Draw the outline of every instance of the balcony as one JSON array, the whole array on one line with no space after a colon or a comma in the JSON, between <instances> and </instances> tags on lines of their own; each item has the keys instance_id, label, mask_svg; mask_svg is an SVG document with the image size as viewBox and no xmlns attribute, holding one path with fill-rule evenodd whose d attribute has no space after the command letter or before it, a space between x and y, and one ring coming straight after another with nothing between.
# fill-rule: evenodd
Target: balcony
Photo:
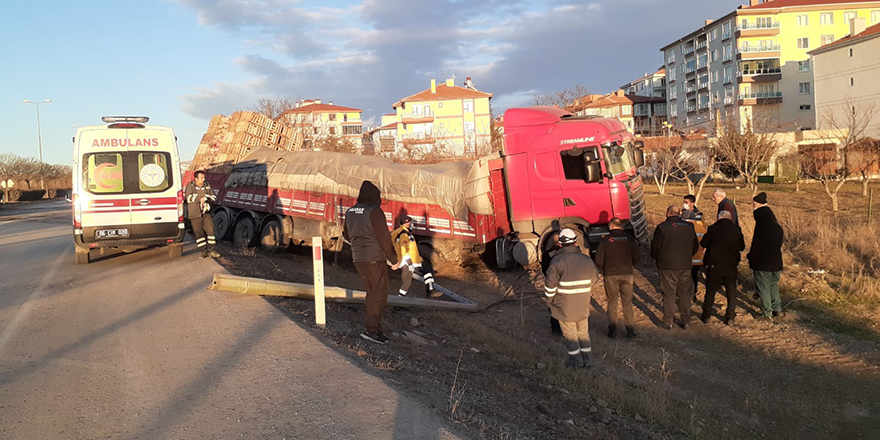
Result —
<instances>
[{"instance_id":1,"label":"balcony","mask_svg":"<svg viewBox=\"0 0 880 440\"><path fill-rule=\"evenodd\" d=\"M709 82L708 80L706 81L700 81L698 84L698 90L700 90L707 89L709 86Z\"/></svg>"},{"instance_id":2,"label":"balcony","mask_svg":"<svg viewBox=\"0 0 880 440\"><path fill-rule=\"evenodd\" d=\"M696 104L688 104L687 107L687 112L694 112L698 109L697 108Z\"/></svg>"},{"instance_id":3,"label":"balcony","mask_svg":"<svg viewBox=\"0 0 880 440\"><path fill-rule=\"evenodd\" d=\"M401 113L401 122L405 124L429 123L434 122L434 117L432 113L425 114L419 113L411 113Z\"/></svg>"},{"instance_id":4,"label":"balcony","mask_svg":"<svg viewBox=\"0 0 880 440\"><path fill-rule=\"evenodd\" d=\"M706 48L708 44L706 40L702 40L704 41L699 41L696 45L696 50L706 49L704 48Z\"/></svg>"},{"instance_id":5,"label":"balcony","mask_svg":"<svg viewBox=\"0 0 880 440\"><path fill-rule=\"evenodd\" d=\"M702 61L704 62L699 62L696 64L696 68L697 70L701 70L707 68L708 66L708 61Z\"/></svg>"},{"instance_id":6,"label":"balcony","mask_svg":"<svg viewBox=\"0 0 880 440\"><path fill-rule=\"evenodd\" d=\"M780 25L778 22L770 23L759 23L747 23L744 25L738 25L736 28L736 33L738 38L748 37L775 36L779 34L780 30Z\"/></svg>"},{"instance_id":7,"label":"balcony","mask_svg":"<svg viewBox=\"0 0 880 440\"><path fill-rule=\"evenodd\" d=\"M694 52L695 51L694 47L686 47L682 52L683 55L688 55Z\"/></svg>"},{"instance_id":8,"label":"balcony","mask_svg":"<svg viewBox=\"0 0 880 440\"><path fill-rule=\"evenodd\" d=\"M697 107L698 110L703 110L709 108L709 102L700 102Z\"/></svg>"},{"instance_id":9,"label":"balcony","mask_svg":"<svg viewBox=\"0 0 880 440\"><path fill-rule=\"evenodd\" d=\"M750 69L747 68L737 71L737 76L742 79L742 82L762 82L777 81L781 79L782 77L780 68L774 68Z\"/></svg>"},{"instance_id":10,"label":"balcony","mask_svg":"<svg viewBox=\"0 0 880 440\"><path fill-rule=\"evenodd\" d=\"M737 59L742 60L776 58L780 58L780 51L781 49L779 45L772 45L768 46L743 46L738 49Z\"/></svg>"},{"instance_id":11,"label":"balcony","mask_svg":"<svg viewBox=\"0 0 880 440\"><path fill-rule=\"evenodd\" d=\"M673 56L667 58L667 64L674 64L675 62L675 57Z\"/></svg>"},{"instance_id":12,"label":"balcony","mask_svg":"<svg viewBox=\"0 0 880 440\"><path fill-rule=\"evenodd\" d=\"M432 134L418 133L414 133L410 134L409 133L405 134L401 134L400 138L403 144L408 146L413 145L427 144L431 144L435 143L436 139Z\"/></svg>"},{"instance_id":13,"label":"balcony","mask_svg":"<svg viewBox=\"0 0 880 440\"><path fill-rule=\"evenodd\" d=\"M731 35L731 32L729 31L725 32L722 32L722 41L725 40L730 39Z\"/></svg>"},{"instance_id":14,"label":"balcony","mask_svg":"<svg viewBox=\"0 0 880 440\"><path fill-rule=\"evenodd\" d=\"M773 92L743 93L739 94L738 100L741 105L772 104L781 103L783 95L781 91L775 91Z\"/></svg>"},{"instance_id":15,"label":"balcony","mask_svg":"<svg viewBox=\"0 0 880 440\"><path fill-rule=\"evenodd\" d=\"M686 92L689 93L693 93L697 91L696 85L687 85L686 88Z\"/></svg>"},{"instance_id":16,"label":"balcony","mask_svg":"<svg viewBox=\"0 0 880 440\"><path fill-rule=\"evenodd\" d=\"M684 73L687 74L692 73L695 71L695 67L692 65L687 65L689 66L685 66Z\"/></svg>"},{"instance_id":17,"label":"balcony","mask_svg":"<svg viewBox=\"0 0 880 440\"><path fill-rule=\"evenodd\" d=\"M734 98L731 96L725 96L724 101L724 105L733 105L734 103Z\"/></svg>"}]
</instances>

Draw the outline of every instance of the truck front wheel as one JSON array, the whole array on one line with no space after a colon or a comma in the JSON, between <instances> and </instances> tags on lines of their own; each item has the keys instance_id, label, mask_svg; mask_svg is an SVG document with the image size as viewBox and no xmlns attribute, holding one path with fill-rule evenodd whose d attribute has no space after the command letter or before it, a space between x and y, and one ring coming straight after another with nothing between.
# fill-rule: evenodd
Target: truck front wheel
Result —
<instances>
[{"instance_id":1,"label":"truck front wheel","mask_svg":"<svg viewBox=\"0 0 880 440\"><path fill-rule=\"evenodd\" d=\"M228 211L224 210L219 210L213 215L216 238L219 240L229 240L232 231L231 218Z\"/></svg>"},{"instance_id":2,"label":"truck front wheel","mask_svg":"<svg viewBox=\"0 0 880 440\"><path fill-rule=\"evenodd\" d=\"M76 264L89 264L90 260L90 256L89 251L82 252L76 251L75 254L76 260Z\"/></svg>"},{"instance_id":3,"label":"truck front wheel","mask_svg":"<svg viewBox=\"0 0 880 440\"><path fill-rule=\"evenodd\" d=\"M233 241L237 247L251 247L255 244L256 238L256 233L254 220L250 217L246 217L241 219L236 223L233 235Z\"/></svg>"}]
</instances>

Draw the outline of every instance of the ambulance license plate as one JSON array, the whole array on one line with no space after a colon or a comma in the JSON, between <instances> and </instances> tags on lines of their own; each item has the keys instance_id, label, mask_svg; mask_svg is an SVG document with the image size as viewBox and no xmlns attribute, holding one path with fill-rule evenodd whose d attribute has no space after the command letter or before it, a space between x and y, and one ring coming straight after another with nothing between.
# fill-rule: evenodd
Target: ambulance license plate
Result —
<instances>
[{"instance_id":1,"label":"ambulance license plate","mask_svg":"<svg viewBox=\"0 0 880 440\"><path fill-rule=\"evenodd\" d=\"M96 238L102 239L103 238L124 238L129 237L129 229L105 229L101 230L96 230Z\"/></svg>"}]
</instances>

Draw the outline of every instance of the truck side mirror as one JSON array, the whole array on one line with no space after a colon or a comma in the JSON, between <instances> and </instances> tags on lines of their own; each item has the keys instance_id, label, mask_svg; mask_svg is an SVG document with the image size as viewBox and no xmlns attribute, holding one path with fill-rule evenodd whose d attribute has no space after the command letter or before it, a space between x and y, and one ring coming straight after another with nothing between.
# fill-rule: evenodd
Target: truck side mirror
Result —
<instances>
[{"instance_id":1,"label":"truck side mirror","mask_svg":"<svg viewBox=\"0 0 880 440\"><path fill-rule=\"evenodd\" d=\"M585 174L585 179L584 179L586 183L596 183L601 182L603 177L601 171L600 162L595 160L591 161L589 160L585 160L584 168Z\"/></svg>"},{"instance_id":2,"label":"truck side mirror","mask_svg":"<svg viewBox=\"0 0 880 440\"><path fill-rule=\"evenodd\" d=\"M644 150L641 148L637 148L633 150L634 154L634 159L636 167L637 168L639 168L645 165L645 157Z\"/></svg>"}]
</instances>

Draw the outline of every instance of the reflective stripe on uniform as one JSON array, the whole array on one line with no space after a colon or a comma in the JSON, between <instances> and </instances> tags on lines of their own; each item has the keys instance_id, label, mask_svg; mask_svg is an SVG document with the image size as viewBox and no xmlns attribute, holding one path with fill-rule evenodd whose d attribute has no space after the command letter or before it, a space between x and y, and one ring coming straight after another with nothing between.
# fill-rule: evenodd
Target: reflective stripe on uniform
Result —
<instances>
[{"instance_id":1,"label":"reflective stripe on uniform","mask_svg":"<svg viewBox=\"0 0 880 440\"><path fill-rule=\"evenodd\" d=\"M559 287L558 292L564 294L573 294L584 293L588 293L592 292L590 287L585 287L587 288L570 289L566 289L560 288Z\"/></svg>"},{"instance_id":2,"label":"reflective stripe on uniform","mask_svg":"<svg viewBox=\"0 0 880 440\"><path fill-rule=\"evenodd\" d=\"M569 351L568 354L572 356L574 356L580 354L580 350L575 350L573 351Z\"/></svg>"},{"instance_id":3,"label":"reflective stripe on uniform","mask_svg":"<svg viewBox=\"0 0 880 440\"><path fill-rule=\"evenodd\" d=\"M580 348L580 352L584 352L587 353L591 352L591 347L586 347L588 348Z\"/></svg>"},{"instance_id":4,"label":"reflective stripe on uniform","mask_svg":"<svg viewBox=\"0 0 880 440\"><path fill-rule=\"evenodd\" d=\"M573 286L587 284L591 284L591 280L589 279L585 279L587 280L567 281L560 281L559 284L560 286L564 286L568 287Z\"/></svg>"},{"instance_id":5,"label":"reflective stripe on uniform","mask_svg":"<svg viewBox=\"0 0 880 440\"><path fill-rule=\"evenodd\" d=\"M556 293L558 289L554 287L555 288L552 288L545 286L545 292L548 293Z\"/></svg>"}]
</instances>

